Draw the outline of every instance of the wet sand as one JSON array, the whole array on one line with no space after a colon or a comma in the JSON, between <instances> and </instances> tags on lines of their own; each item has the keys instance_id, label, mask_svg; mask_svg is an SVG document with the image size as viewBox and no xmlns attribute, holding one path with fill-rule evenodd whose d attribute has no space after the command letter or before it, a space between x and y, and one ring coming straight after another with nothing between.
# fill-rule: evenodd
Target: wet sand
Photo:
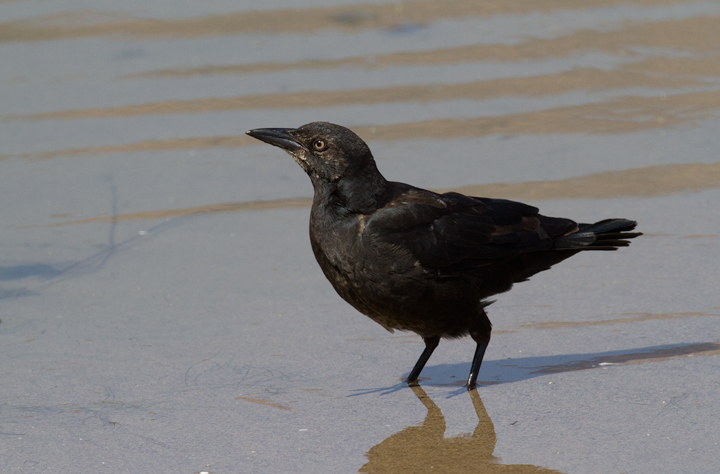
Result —
<instances>
[{"instance_id":1,"label":"wet sand","mask_svg":"<svg viewBox=\"0 0 720 474\"><path fill-rule=\"evenodd\" d=\"M7 197L0 216L0 371L0 433L7 472L456 472L715 472L720 460L718 432L720 205L720 7L717 3L672 0L512 1L479 3L465 0L382 2L318 0L299 6L285 0L269 1L257 10L223 1L172 7L163 3L85 4L0 1L0 168L0 182ZM413 334L390 334L338 298L314 261L306 232L312 188L306 176L286 154L245 137L244 130L261 127L293 127L315 120L333 121L352 128L368 142L385 177L428 188L520 200L540 207L543 213L589 222L615 216L637 219L645 235L618 252L577 256L513 288L487 309L495 330L473 396L463 388L474 346L472 340L442 341L414 391L402 382L424 346Z\"/></svg>"}]
</instances>

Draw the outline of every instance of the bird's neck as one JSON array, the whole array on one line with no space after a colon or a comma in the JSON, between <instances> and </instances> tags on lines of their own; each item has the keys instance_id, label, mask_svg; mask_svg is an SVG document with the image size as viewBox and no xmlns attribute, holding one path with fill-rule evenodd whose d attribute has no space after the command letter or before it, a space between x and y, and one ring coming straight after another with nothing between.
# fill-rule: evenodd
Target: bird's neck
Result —
<instances>
[{"instance_id":1,"label":"bird's neck","mask_svg":"<svg viewBox=\"0 0 720 474\"><path fill-rule=\"evenodd\" d=\"M382 176L373 163L372 169L368 169L356 176L344 177L334 181L313 182L314 188L314 197L313 208L323 209L324 213L331 213L337 215L360 214L369 214L383 206L388 194L388 181Z\"/></svg>"}]
</instances>

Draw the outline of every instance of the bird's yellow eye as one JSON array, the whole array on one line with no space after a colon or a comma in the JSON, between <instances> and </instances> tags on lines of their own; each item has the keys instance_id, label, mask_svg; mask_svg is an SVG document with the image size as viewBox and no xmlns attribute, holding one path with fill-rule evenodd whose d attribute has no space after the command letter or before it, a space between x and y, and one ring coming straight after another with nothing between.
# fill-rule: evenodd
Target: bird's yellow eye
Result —
<instances>
[{"instance_id":1,"label":"bird's yellow eye","mask_svg":"<svg viewBox=\"0 0 720 474\"><path fill-rule=\"evenodd\" d=\"M313 146L316 151L321 151L325 149L327 145L325 141L320 139L313 141Z\"/></svg>"}]
</instances>

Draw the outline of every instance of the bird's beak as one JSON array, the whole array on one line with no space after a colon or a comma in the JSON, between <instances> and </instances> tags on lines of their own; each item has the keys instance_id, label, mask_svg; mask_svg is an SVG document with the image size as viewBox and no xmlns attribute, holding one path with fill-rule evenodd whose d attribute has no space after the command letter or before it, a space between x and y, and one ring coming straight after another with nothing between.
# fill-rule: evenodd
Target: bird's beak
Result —
<instances>
[{"instance_id":1,"label":"bird's beak","mask_svg":"<svg viewBox=\"0 0 720 474\"><path fill-rule=\"evenodd\" d=\"M247 131L246 134L264 142L281 148L289 152L295 152L301 150L309 151L306 147L297 140L292 134L296 129L284 128L262 128Z\"/></svg>"}]
</instances>

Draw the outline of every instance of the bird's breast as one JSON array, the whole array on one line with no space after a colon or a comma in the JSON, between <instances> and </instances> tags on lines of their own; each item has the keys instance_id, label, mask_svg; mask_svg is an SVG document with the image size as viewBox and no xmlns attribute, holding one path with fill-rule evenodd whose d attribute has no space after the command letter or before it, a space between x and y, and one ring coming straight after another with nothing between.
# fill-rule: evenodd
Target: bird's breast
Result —
<instances>
[{"instance_id":1,"label":"bird's breast","mask_svg":"<svg viewBox=\"0 0 720 474\"><path fill-rule=\"evenodd\" d=\"M323 270L329 265L341 272L351 276L356 274L358 265L363 262L362 245L362 235L364 228L364 219L356 217L334 217L313 212L310 222L310 239L315 256Z\"/></svg>"}]
</instances>

